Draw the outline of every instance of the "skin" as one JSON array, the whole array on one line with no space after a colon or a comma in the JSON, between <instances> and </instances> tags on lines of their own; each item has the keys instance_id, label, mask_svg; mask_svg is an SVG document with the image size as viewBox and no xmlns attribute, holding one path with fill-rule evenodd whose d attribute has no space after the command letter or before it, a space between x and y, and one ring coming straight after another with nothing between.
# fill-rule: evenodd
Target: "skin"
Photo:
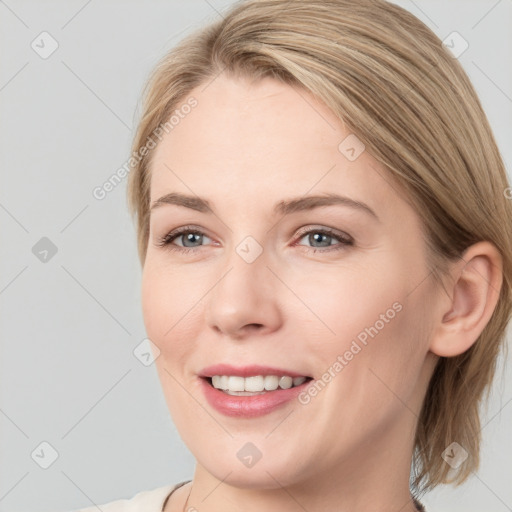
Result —
<instances>
[{"instance_id":1,"label":"skin","mask_svg":"<svg viewBox=\"0 0 512 512\"><path fill-rule=\"evenodd\" d=\"M193 482L172 494L165 512L181 511L192 488L187 505L201 512L277 510L287 512L323 510L413 512L409 489L409 476L415 428L425 391L439 355L451 356L468 350L492 315L501 282L499 253L487 241L474 245L454 265L445 291L435 287L427 263L420 217L385 169L366 151L351 162L337 148L349 134L328 108L305 91L268 79L255 82L223 75L190 93L199 103L156 147L151 169L151 202L172 191L207 198L214 213L202 213L176 204L155 207L150 220L150 234L142 280L143 317L148 335L160 352L155 362L168 408L181 436L197 461ZM306 406L295 400L264 416L249 419L226 417L208 405L199 386L198 372L215 363L276 365L319 379L351 345L352 341L398 301L402 308ZM271 213L274 204L286 198L335 193L365 202L379 217L337 204L281 216ZM174 229L191 224L205 234L191 243L184 237L177 237L170 246L158 247L158 241ZM264 252L249 264L235 250L247 235L257 240ZM236 453L248 442L255 444L263 456L252 468L244 467ZM331 228L337 233L323 239L297 233L300 228ZM337 234L351 237L354 245L343 245ZM193 250L185 254L169 248L186 245Z\"/></svg>"}]
</instances>

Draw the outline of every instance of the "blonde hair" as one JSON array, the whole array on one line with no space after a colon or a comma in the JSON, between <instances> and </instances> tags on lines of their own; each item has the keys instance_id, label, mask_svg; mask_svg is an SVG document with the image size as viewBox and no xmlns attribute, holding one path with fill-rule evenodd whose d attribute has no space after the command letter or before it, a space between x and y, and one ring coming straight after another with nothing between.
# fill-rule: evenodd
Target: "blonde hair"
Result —
<instances>
[{"instance_id":1,"label":"blonde hair","mask_svg":"<svg viewBox=\"0 0 512 512\"><path fill-rule=\"evenodd\" d=\"M430 29L408 11L383 0L248 0L236 4L219 20L190 35L164 57L152 73L145 88L142 116L131 149L138 152L169 119L173 112L194 88L213 79L222 72L254 79L271 77L288 84L303 87L325 103L348 129L362 141L372 156L384 165L405 191L422 218L430 267L436 283L441 283L450 263L460 258L467 247L483 239L492 242L503 256L503 282L498 303L489 322L474 345L460 356L439 359L425 396L416 432L412 484L416 489L427 490L441 483L462 483L479 465L480 430L479 407L485 391L487 398L511 313L512 253L512 202L504 196L508 185L504 165L487 119L473 86L462 67ZM144 266L149 234L150 168L153 151L148 151L136 162L129 176L128 199L132 215L136 216L139 258ZM451 470L440 454L455 440L470 454L458 470Z\"/></svg>"}]
</instances>

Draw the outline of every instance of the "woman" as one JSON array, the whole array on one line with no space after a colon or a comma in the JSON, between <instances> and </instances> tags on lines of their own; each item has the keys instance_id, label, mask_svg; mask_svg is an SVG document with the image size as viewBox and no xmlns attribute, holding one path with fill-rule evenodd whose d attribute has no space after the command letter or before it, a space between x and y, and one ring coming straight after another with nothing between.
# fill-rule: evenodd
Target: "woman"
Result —
<instances>
[{"instance_id":1,"label":"woman","mask_svg":"<svg viewBox=\"0 0 512 512\"><path fill-rule=\"evenodd\" d=\"M441 483L462 483L478 466L480 434L478 406L491 381L511 311L512 253L512 210L504 166L484 112L466 73L433 32L406 10L382 0L251 0L235 5L223 19L186 38L161 61L148 82L141 120L134 140L128 199L136 219L139 256L143 267L142 292L144 322L155 352L157 369L172 419L197 462L193 480L148 491L102 506L102 510L189 511L422 511L421 494Z\"/></svg>"}]
</instances>

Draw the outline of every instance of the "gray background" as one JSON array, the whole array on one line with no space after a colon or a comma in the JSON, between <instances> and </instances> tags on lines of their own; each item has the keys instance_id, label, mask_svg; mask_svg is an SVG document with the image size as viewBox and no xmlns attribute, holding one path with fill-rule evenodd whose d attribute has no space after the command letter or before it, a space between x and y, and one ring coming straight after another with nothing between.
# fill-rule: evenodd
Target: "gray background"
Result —
<instances>
[{"instance_id":1,"label":"gray background","mask_svg":"<svg viewBox=\"0 0 512 512\"><path fill-rule=\"evenodd\" d=\"M100 186L128 159L142 85L156 61L184 35L207 20L217 19L232 0L144 1L56 1L0 0L0 166L3 184L0 190L1 256L0 295L1 321L0 511L64 511L133 496L137 492L192 478L193 461L170 419L153 365L146 366L132 353L145 337L140 301L140 269L136 254L135 233L125 203L125 181L100 201L92 197L93 188ZM405 0L397 2L420 18L442 38L457 30L468 42L470 48L459 57L477 89L510 172L512 157L512 0L435 1ZM482 467L462 488L440 487L423 499L430 512L501 512L512 510L511 363L504 371L501 366L484 419ZM30 45L45 30L58 42L58 49L44 60ZM32 251L43 236L51 240L58 252L43 262ZM39 465L51 462L49 449L37 458L44 440L55 448L59 457L45 470Z\"/></svg>"}]
</instances>

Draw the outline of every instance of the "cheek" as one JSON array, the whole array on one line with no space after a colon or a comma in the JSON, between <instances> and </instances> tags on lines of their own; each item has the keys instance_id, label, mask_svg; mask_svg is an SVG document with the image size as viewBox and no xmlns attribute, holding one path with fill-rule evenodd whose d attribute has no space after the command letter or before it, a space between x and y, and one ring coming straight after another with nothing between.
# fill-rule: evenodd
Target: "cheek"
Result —
<instances>
[{"instance_id":1,"label":"cheek","mask_svg":"<svg viewBox=\"0 0 512 512\"><path fill-rule=\"evenodd\" d=\"M317 275L314 282L303 283L296 291L299 296L306 297L310 312L303 313L302 327L309 330L305 340L316 360L315 367L320 373L326 371L342 358L342 362L333 371L341 372L358 384L361 392L380 387L385 390L384 384L378 382L378 376L392 389L398 391L407 390L418 375L426 355L428 344L428 314L424 307L429 292L427 282L414 290L415 276L423 276L424 272L419 265L413 269L402 257L392 260L381 258L379 264L366 268L348 269L322 277ZM369 374L372 369L377 376Z\"/></svg>"},{"instance_id":2,"label":"cheek","mask_svg":"<svg viewBox=\"0 0 512 512\"><path fill-rule=\"evenodd\" d=\"M353 326L356 333L344 341L347 355L352 358L344 370L346 379L350 381L354 390L351 399L355 400L370 415L379 410L383 417L393 412L397 414L404 412L404 404L413 411L418 407L417 396L419 380L428 350L428 345L431 329L426 303L428 303L428 289L416 291L412 294L407 295L407 291L401 294L395 293L391 287L386 299L373 302L363 322L363 316L359 318L360 325ZM354 344L362 349L354 356L350 355L354 350Z\"/></svg>"},{"instance_id":3,"label":"cheek","mask_svg":"<svg viewBox=\"0 0 512 512\"><path fill-rule=\"evenodd\" d=\"M147 335L159 348L163 357L159 358L170 368L182 364L184 359L194 352L201 323L200 319L203 313L203 303L201 299L205 294L204 280L198 277L191 278L186 272L178 271L154 263L150 260L146 264L143 270L141 292L142 312Z\"/></svg>"},{"instance_id":4,"label":"cheek","mask_svg":"<svg viewBox=\"0 0 512 512\"><path fill-rule=\"evenodd\" d=\"M146 261L146 264L143 271L141 292L142 310L145 327L149 338L158 343L158 347L162 348L160 342L169 327L164 325L164 310L173 311L168 309L172 304L167 303L172 300L172 294L164 295L163 290L165 287L163 280L158 278L158 272L152 268L150 263Z\"/></svg>"},{"instance_id":5,"label":"cheek","mask_svg":"<svg viewBox=\"0 0 512 512\"><path fill-rule=\"evenodd\" d=\"M390 331L390 326L400 317L401 301L407 292L407 282L398 269L399 263L382 259L376 264L364 266L357 265L335 269L331 268L322 273L316 272L314 279L306 280L302 278L288 281L293 284L293 289L297 296L303 298L306 307L296 301L294 317L298 319L304 328L310 328L308 336L304 341L319 354L323 354L325 364L349 348L352 340L359 339L361 346L374 335Z\"/></svg>"},{"instance_id":6,"label":"cheek","mask_svg":"<svg viewBox=\"0 0 512 512\"><path fill-rule=\"evenodd\" d=\"M142 310L145 327L149 338L156 343L162 352L169 350L170 343L176 338L176 333L187 323L179 320L185 315L186 311L183 306L183 299L175 290L180 288L180 284L163 269L161 269L150 262L146 262L142 277L141 299L142 303Z\"/></svg>"},{"instance_id":7,"label":"cheek","mask_svg":"<svg viewBox=\"0 0 512 512\"><path fill-rule=\"evenodd\" d=\"M177 293L176 290L186 290L184 280L170 271L155 264L150 260L146 260L142 276L141 291L142 311L147 335L161 351L156 359L155 363L166 402L172 418L180 431L186 431L188 418L198 416L202 412L194 408L195 402L191 402L188 391L192 390L192 383L188 381L189 376L184 374L194 350L193 318L199 305L193 308L189 302L197 303L197 299L193 301L190 293Z\"/></svg>"}]
</instances>

